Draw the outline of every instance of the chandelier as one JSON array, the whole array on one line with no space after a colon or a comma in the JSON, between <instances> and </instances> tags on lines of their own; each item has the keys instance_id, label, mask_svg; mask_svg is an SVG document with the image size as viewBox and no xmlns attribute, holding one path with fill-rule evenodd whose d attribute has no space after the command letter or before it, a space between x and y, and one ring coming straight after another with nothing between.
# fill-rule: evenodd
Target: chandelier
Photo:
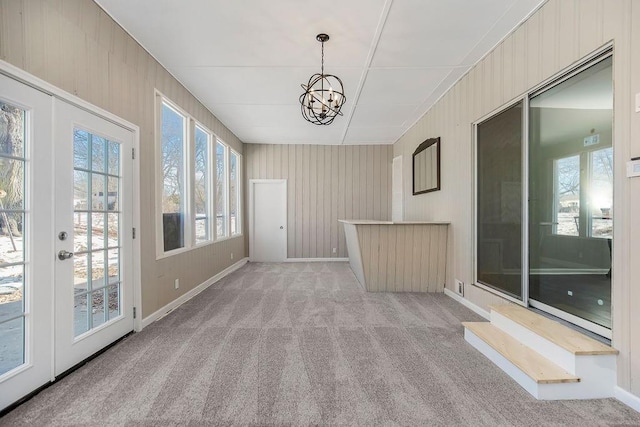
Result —
<instances>
[{"instance_id":1,"label":"chandelier","mask_svg":"<svg viewBox=\"0 0 640 427\"><path fill-rule=\"evenodd\" d=\"M329 35L322 33L315 36L322 46L322 52L321 73L317 73L311 76L307 84L300 85L304 90L299 99L302 115L308 122L318 125L327 125L331 124L337 115L342 115L341 109L346 100L342 82L337 76L324 73L324 43L329 40Z\"/></svg>"}]
</instances>

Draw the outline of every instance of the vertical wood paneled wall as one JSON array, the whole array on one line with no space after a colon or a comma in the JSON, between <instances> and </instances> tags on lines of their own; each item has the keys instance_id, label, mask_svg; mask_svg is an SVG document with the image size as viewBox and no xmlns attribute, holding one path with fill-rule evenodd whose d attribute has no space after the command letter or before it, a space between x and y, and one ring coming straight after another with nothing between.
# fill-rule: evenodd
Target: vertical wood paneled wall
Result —
<instances>
[{"instance_id":1,"label":"vertical wood paneled wall","mask_svg":"<svg viewBox=\"0 0 640 427\"><path fill-rule=\"evenodd\" d=\"M443 292L445 282L447 234L448 225L400 224L393 225L377 224L358 224L357 230L367 291L376 292Z\"/></svg>"},{"instance_id":2,"label":"vertical wood paneled wall","mask_svg":"<svg viewBox=\"0 0 640 427\"><path fill-rule=\"evenodd\" d=\"M454 277L469 284L473 276L474 167L472 123L519 96L609 42L614 41L614 160L615 164L613 266L613 344L620 352L618 363L618 385L640 397L640 336L635 325L640 325L640 287L636 284L640 273L640 263L633 261L640 252L640 221L632 220L640 210L640 178L628 179L625 174L625 163L630 157L640 156L640 114L634 111L634 97L640 90L640 0L549 0L461 79L394 145L394 156L404 155L405 220L434 220L451 221L448 257L447 287L454 291ZM411 196L411 155L418 144L429 137L442 137L441 148L442 174L441 191L417 196ZM466 286L465 297L484 308L493 303L500 303L502 299L479 288Z\"/></svg>"},{"instance_id":3,"label":"vertical wood paneled wall","mask_svg":"<svg viewBox=\"0 0 640 427\"><path fill-rule=\"evenodd\" d=\"M239 152L243 152L243 143L233 134L92 0L0 0L0 58L56 86L140 126L140 199L141 229L142 315L147 316L245 256L244 237L239 237L156 261L155 169L154 104L154 88L158 89ZM180 279L180 289L174 290L173 283L176 278Z\"/></svg>"},{"instance_id":4,"label":"vertical wood paneled wall","mask_svg":"<svg viewBox=\"0 0 640 427\"><path fill-rule=\"evenodd\" d=\"M391 171L393 147L389 145L345 146L245 144L245 155L246 189L250 179L287 179L288 258L316 258L347 257L345 237L342 225L338 223L338 219L365 219L388 220L391 214Z\"/></svg>"}]
</instances>

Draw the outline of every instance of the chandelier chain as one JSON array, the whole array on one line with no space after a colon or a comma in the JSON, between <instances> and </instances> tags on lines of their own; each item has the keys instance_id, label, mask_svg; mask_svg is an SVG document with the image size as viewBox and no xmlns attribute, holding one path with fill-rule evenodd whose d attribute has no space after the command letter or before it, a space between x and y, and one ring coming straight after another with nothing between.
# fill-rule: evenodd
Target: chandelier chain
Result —
<instances>
[{"instance_id":1,"label":"chandelier chain","mask_svg":"<svg viewBox=\"0 0 640 427\"><path fill-rule=\"evenodd\" d=\"M321 74L324 75L324 41L322 41L321 44Z\"/></svg>"}]
</instances>

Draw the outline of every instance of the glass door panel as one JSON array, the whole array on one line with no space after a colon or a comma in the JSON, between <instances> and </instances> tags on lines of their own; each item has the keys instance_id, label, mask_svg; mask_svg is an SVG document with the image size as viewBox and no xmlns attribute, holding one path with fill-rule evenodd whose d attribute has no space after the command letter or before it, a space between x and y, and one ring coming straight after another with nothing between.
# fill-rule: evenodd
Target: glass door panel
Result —
<instances>
[{"instance_id":1,"label":"glass door panel","mask_svg":"<svg viewBox=\"0 0 640 427\"><path fill-rule=\"evenodd\" d=\"M117 317L120 312L120 264L120 231L118 226L121 213L118 209L120 205L120 143L101 137L81 128L75 128L73 132L74 182L74 263L74 336L79 336ZM91 194L91 203L87 203L87 194Z\"/></svg>"},{"instance_id":2,"label":"glass door panel","mask_svg":"<svg viewBox=\"0 0 640 427\"><path fill-rule=\"evenodd\" d=\"M522 133L522 101L485 121L477 126L477 281L519 299L523 299L522 278Z\"/></svg>"},{"instance_id":3,"label":"glass door panel","mask_svg":"<svg viewBox=\"0 0 640 427\"><path fill-rule=\"evenodd\" d=\"M26 162L24 146L26 134L26 124L27 112L22 108L0 100L0 121L3 135L0 139L0 376L24 364L26 360L25 353L25 300L27 296L25 290L25 243L23 237L27 232L26 213L24 201L25 193L25 166Z\"/></svg>"},{"instance_id":4,"label":"glass door panel","mask_svg":"<svg viewBox=\"0 0 640 427\"><path fill-rule=\"evenodd\" d=\"M529 150L529 294L532 303L557 315L568 314L570 320L581 319L605 328L611 328L611 248L613 212L613 164L612 131L613 109L612 58L608 57L530 99Z\"/></svg>"}]
</instances>

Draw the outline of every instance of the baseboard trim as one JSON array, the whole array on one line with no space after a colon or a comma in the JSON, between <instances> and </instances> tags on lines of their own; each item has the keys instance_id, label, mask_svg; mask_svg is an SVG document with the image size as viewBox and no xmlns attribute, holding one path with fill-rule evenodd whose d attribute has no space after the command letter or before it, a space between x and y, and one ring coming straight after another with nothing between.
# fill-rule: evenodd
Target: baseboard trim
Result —
<instances>
[{"instance_id":1,"label":"baseboard trim","mask_svg":"<svg viewBox=\"0 0 640 427\"><path fill-rule=\"evenodd\" d=\"M465 298L450 290L446 288L444 290L444 294L452 298L481 316L490 321L490 313Z\"/></svg>"},{"instance_id":2,"label":"baseboard trim","mask_svg":"<svg viewBox=\"0 0 640 427\"><path fill-rule=\"evenodd\" d=\"M150 315L142 319L141 329L143 329L147 326L163 317L207 288L220 280L226 276L242 267L248 262L249 258L247 257L238 261L224 270L212 277L158 310Z\"/></svg>"},{"instance_id":3,"label":"baseboard trim","mask_svg":"<svg viewBox=\"0 0 640 427\"><path fill-rule=\"evenodd\" d=\"M288 258L284 261L287 262L347 262L350 260L347 258Z\"/></svg>"},{"instance_id":4,"label":"baseboard trim","mask_svg":"<svg viewBox=\"0 0 640 427\"><path fill-rule=\"evenodd\" d=\"M625 390L618 386L614 386L614 397L618 400L630 407L640 413L640 397L637 396Z\"/></svg>"}]
</instances>

